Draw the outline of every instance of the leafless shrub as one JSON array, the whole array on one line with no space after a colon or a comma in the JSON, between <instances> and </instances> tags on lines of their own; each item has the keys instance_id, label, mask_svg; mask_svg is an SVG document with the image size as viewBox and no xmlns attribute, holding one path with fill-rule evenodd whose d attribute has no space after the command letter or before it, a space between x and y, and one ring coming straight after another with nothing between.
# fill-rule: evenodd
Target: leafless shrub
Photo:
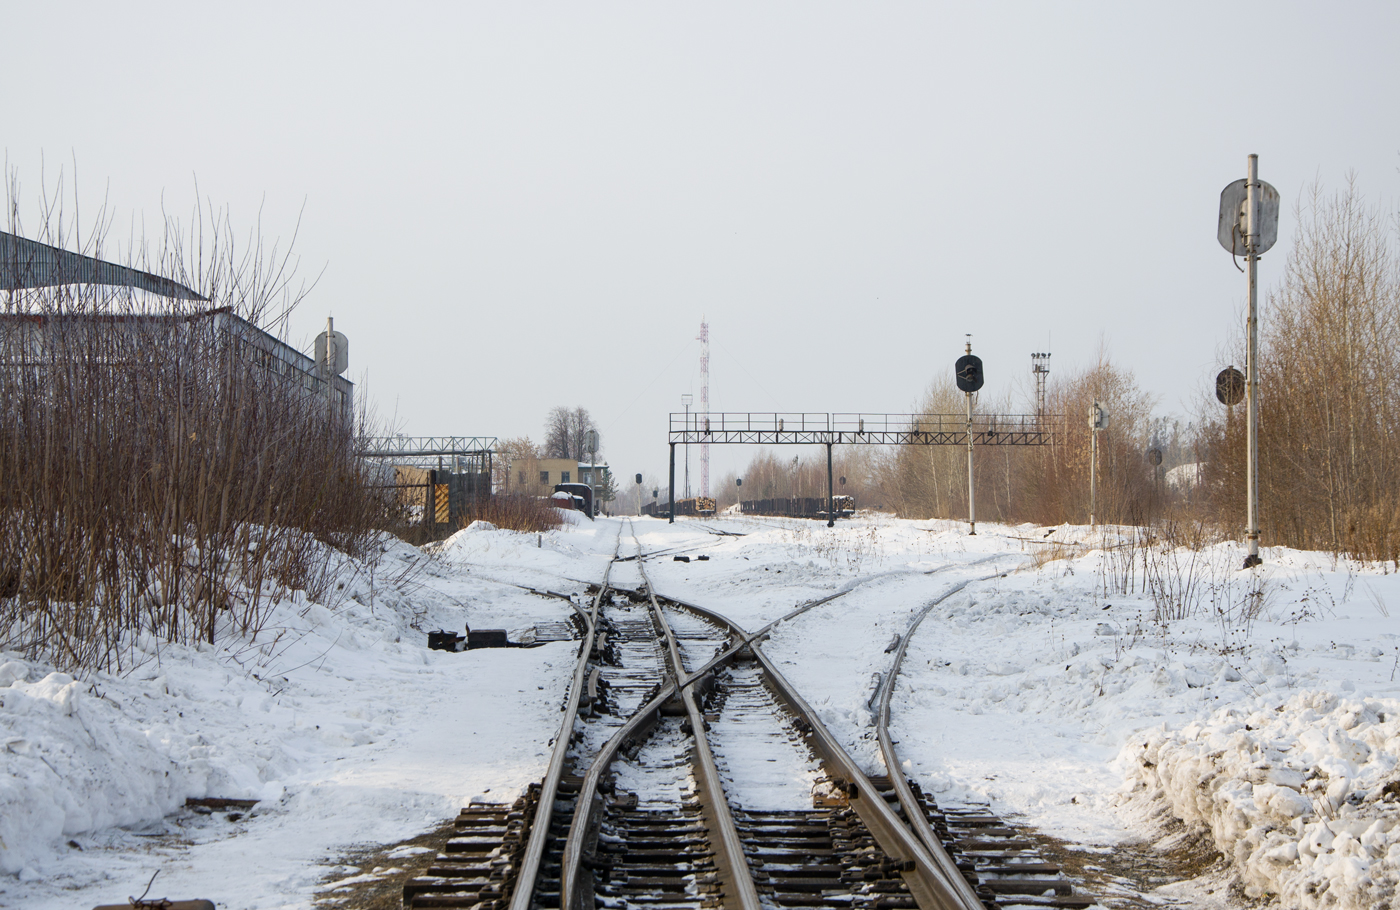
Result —
<instances>
[{"instance_id":1,"label":"leafless shrub","mask_svg":"<svg viewBox=\"0 0 1400 910\"><path fill-rule=\"evenodd\" d=\"M69 669L126 670L134 661L133 644L142 633L177 642L210 641L228 633L256 636L272 604L289 589L316 589L329 546L354 553L393 508L370 482L358 459L365 433L341 409L327 405L324 388L273 370L218 315L236 316L247 324L279 323L304 296L305 287L294 287L290 257L254 237L247 247L235 242L226 217L197 209L194 234L184 234L172 221L155 247L132 241L127 262L199 289L210 301L172 299L126 288L78 285L0 292L0 589L0 646ZM103 230L76 244L55 204L46 203L43 221L30 237L101 257ZM17 183L11 177L8 231L25 235L16 215Z\"/></svg>"},{"instance_id":2,"label":"leafless shrub","mask_svg":"<svg viewBox=\"0 0 1400 910\"><path fill-rule=\"evenodd\" d=\"M481 520L489 522L499 528L525 532L542 532L559 529L564 523L563 514L546 500L535 496L500 494L468 501L468 506L461 521L461 527L465 527L474 521Z\"/></svg>"}]
</instances>

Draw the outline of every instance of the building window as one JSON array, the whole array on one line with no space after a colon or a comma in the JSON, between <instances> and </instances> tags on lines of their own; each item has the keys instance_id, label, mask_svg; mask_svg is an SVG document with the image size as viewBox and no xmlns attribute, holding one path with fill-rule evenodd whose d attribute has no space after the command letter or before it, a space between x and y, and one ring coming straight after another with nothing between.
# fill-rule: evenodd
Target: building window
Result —
<instances>
[{"instance_id":1,"label":"building window","mask_svg":"<svg viewBox=\"0 0 1400 910\"><path fill-rule=\"evenodd\" d=\"M523 486L526 482L525 477L525 473L523 470L518 472L519 474L519 481L518 479L519 484Z\"/></svg>"},{"instance_id":2,"label":"building window","mask_svg":"<svg viewBox=\"0 0 1400 910\"><path fill-rule=\"evenodd\" d=\"M561 471L561 483L570 483L570 471Z\"/></svg>"},{"instance_id":3,"label":"building window","mask_svg":"<svg viewBox=\"0 0 1400 910\"><path fill-rule=\"evenodd\" d=\"M549 481L549 471L540 471L540 483L547 485Z\"/></svg>"}]
</instances>

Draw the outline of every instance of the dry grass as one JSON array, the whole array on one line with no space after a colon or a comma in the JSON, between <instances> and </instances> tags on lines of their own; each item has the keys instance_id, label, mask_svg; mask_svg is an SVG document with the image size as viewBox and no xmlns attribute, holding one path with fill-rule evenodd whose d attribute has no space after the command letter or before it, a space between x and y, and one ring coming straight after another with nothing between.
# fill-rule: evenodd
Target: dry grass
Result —
<instances>
[{"instance_id":1,"label":"dry grass","mask_svg":"<svg viewBox=\"0 0 1400 910\"><path fill-rule=\"evenodd\" d=\"M471 502L460 526L465 527L475 520L484 520L499 528L525 532L540 532L556 530L564 525L563 514L544 499L532 496L503 494L486 497Z\"/></svg>"}]
</instances>

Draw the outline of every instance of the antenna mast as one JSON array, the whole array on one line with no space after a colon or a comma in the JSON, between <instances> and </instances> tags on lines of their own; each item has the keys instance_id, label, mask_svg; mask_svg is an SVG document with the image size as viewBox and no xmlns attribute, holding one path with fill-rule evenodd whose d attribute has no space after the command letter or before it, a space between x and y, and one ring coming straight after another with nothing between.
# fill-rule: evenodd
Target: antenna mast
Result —
<instances>
[{"instance_id":1,"label":"antenna mast","mask_svg":"<svg viewBox=\"0 0 1400 910\"><path fill-rule=\"evenodd\" d=\"M708 325L703 316L698 339L701 343L701 357L700 361L701 381L700 419L703 420L703 430L708 434L709 426L709 336ZM700 497L710 497L709 481L709 443L706 441L701 444L701 460Z\"/></svg>"}]
</instances>

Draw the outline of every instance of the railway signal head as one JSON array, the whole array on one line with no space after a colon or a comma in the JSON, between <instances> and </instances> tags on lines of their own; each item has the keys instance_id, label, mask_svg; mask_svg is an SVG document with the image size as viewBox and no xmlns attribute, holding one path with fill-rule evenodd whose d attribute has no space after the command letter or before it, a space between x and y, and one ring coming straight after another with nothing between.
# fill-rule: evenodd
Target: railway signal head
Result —
<instances>
[{"instance_id":1,"label":"railway signal head","mask_svg":"<svg viewBox=\"0 0 1400 910\"><path fill-rule=\"evenodd\" d=\"M1245 376L1231 365L1218 374L1216 378L1216 397L1223 404L1227 406L1234 406L1244 399L1245 391Z\"/></svg>"},{"instance_id":2,"label":"railway signal head","mask_svg":"<svg viewBox=\"0 0 1400 910\"><path fill-rule=\"evenodd\" d=\"M955 372L956 384L959 390L970 393L979 391L984 383L983 367L981 359L975 355L965 354L955 362Z\"/></svg>"}]
</instances>

